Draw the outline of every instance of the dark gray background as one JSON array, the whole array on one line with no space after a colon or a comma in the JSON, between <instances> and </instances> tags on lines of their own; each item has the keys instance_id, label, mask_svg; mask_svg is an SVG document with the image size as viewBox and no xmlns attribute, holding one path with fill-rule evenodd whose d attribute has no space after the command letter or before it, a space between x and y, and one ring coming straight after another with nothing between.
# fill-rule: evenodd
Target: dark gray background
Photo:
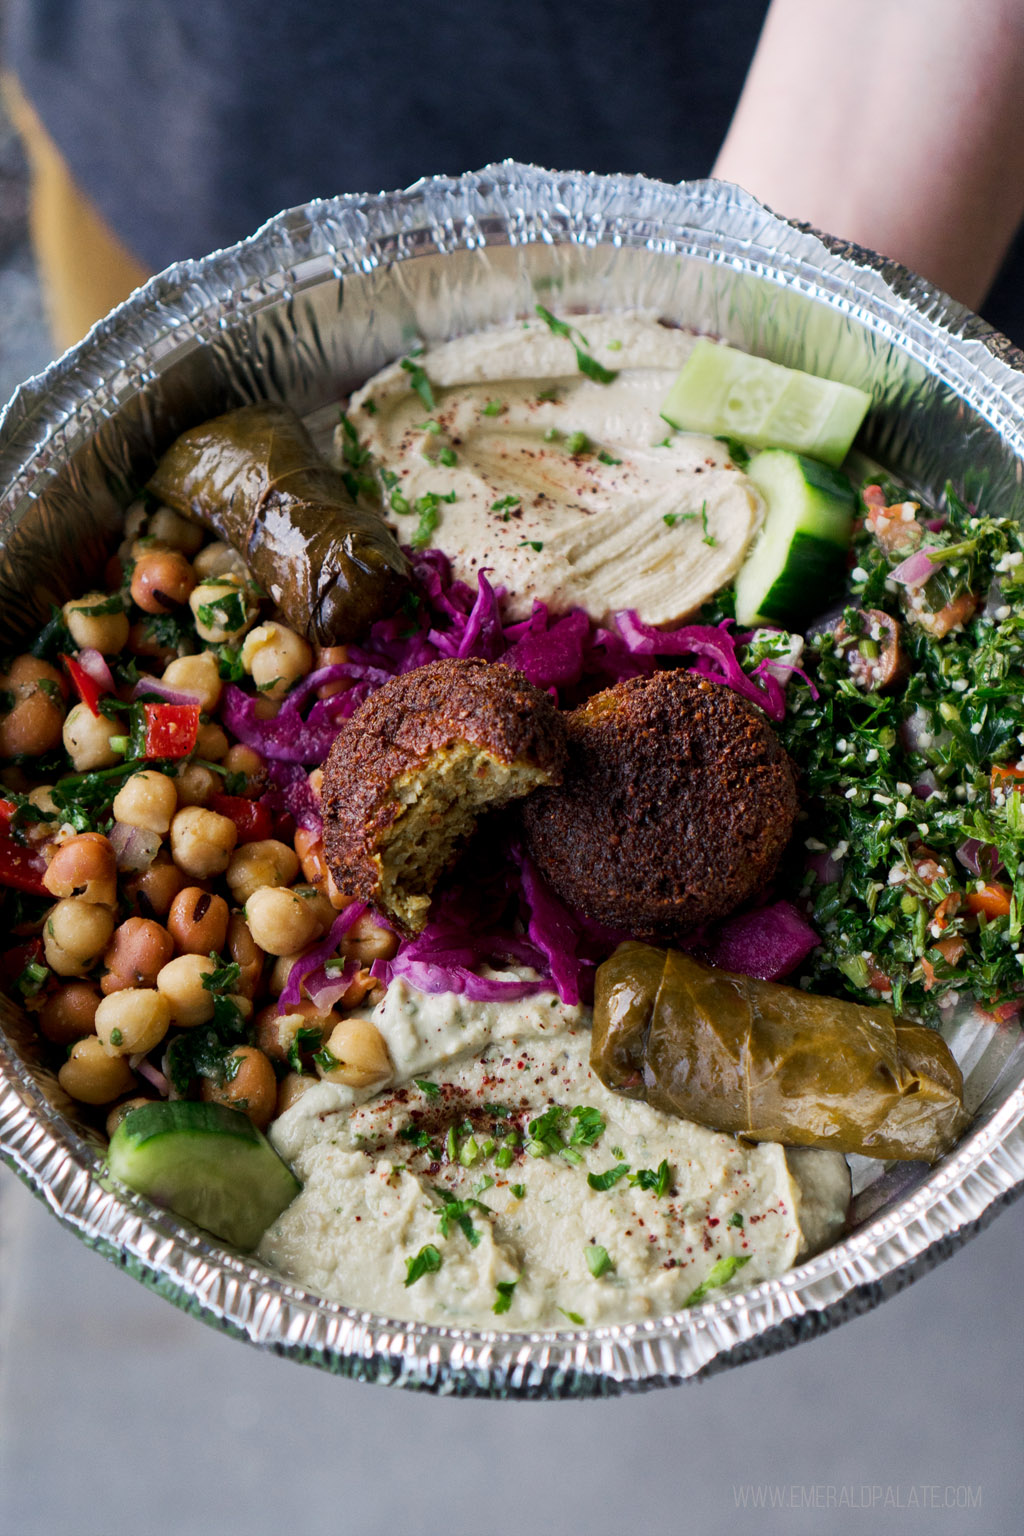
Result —
<instances>
[{"instance_id":1,"label":"dark gray background","mask_svg":"<svg viewBox=\"0 0 1024 1536\"><path fill-rule=\"evenodd\" d=\"M1019 1204L952 1259L878 1310L821 1339L691 1387L599 1404L501 1404L439 1401L333 1379L227 1339L178 1312L87 1250L0 1167L0 1536L330 1536L351 1531L363 1536L577 1536L683 1536L904 1536L1008 1536L1022 1529L1024 1398L1024 1204ZM9 128L0 117L0 400L52 355L24 230L24 168Z\"/></svg>"}]
</instances>

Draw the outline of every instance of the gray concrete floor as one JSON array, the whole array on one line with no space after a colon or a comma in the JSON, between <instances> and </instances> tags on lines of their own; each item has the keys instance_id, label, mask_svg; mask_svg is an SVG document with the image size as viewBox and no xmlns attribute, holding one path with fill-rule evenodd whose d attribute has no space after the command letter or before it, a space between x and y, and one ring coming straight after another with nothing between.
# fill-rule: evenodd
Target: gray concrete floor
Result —
<instances>
[{"instance_id":1,"label":"gray concrete floor","mask_svg":"<svg viewBox=\"0 0 1024 1536\"><path fill-rule=\"evenodd\" d=\"M601 1404L498 1404L438 1401L329 1378L221 1336L178 1312L77 1243L5 1168L0 1168L0 1536L330 1536L350 1530L369 1536L528 1532L532 1536L662 1536L890 1536L1008 1536L1022 1529L1021 1433L1024 1429L1023 1202L934 1272L876 1311L818 1340L695 1386ZM24 230L24 174L17 145L0 117L0 400L48 361L51 351Z\"/></svg>"}]
</instances>

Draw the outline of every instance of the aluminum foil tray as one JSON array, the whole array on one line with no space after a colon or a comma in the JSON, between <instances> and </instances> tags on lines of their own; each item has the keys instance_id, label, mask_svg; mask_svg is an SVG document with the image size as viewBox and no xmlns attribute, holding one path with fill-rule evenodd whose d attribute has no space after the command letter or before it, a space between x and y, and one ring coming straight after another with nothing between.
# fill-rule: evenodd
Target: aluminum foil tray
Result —
<instances>
[{"instance_id":1,"label":"aluminum foil tray","mask_svg":"<svg viewBox=\"0 0 1024 1536\"><path fill-rule=\"evenodd\" d=\"M785 222L731 185L703 181L671 187L637 178L558 174L507 162L455 180L430 180L389 196L338 198L283 212L246 243L161 273L95 328L79 346L19 390L0 419L0 645L32 630L60 602L97 577L125 505L168 443L188 425L258 396L282 397L312 420L413 342L438 339L531 313L538 300L562 309L646 308L788 364L870 389L875 403L863 441L864 449L935 496L948 478L981 505L1024 515L1024 357L978 319L915 276L866 252ZM1017 1031L968 1018L957 1025L956 1049L965 1064L974 1126L959 1148L934 1168L858 1166L854 1229L844 1241L782 1278L666 1319L553 1335L454 1330L391 1320L320 1301L104 1180L103 1149L34 1054L32 1032L12 1002L0 998L0 1153L70 1230L165 1297L228 1334L338 1374L448 1394L544 1398L605 1395L683 1381L791 1345L876 1304L952 1251L1024 1188L1024 1051Z\"/></svg>"}]
</instances>

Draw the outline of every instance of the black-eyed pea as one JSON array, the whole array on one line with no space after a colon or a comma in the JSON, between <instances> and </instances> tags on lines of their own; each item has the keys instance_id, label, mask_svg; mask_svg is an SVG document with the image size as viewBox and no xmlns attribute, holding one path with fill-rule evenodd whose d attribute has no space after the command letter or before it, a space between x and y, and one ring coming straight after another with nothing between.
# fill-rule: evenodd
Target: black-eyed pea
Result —
<instances>
[{"instance_id":1,"label":"black-eyed pea","mask_svg":"<svg viewBox=\"0 0 1024 1536\"><path fill-rule=\"evenodd\" d=\"M356 959L361 966L369 966L375 960L389 960L396 954L399 946L398 936L390 929L386 927L369 912L360 916L342 936L341 949L346 958Z\"/></svg>"},{"instance_id":2,"label":"black-eyed pea","mask_svg":"<svg viewBox=\"0 0 1024 1536\"><path fill-rule=\"evenodd\" d=\"M133 1109L145 1107L154 1102L151 1098L140 1095L135 1095L119 1102L110 1110L106 1118L105 1127L108 1138L113 1137L115 1131L127 1114Z\"/></svg>"},{"instance_id":3,"label":"black-eyed pea","mask_svg":"<svg viewBox=\"0 0 1024 1536\"><path fill-rule=\"evenodd\" d=\"M219 776L211 769L197 762L182 764L176 771L174 779L179 807L205 807L213 794L219 790L220 784Z\"/></svg>"},{"instance_id":4,"label":"black-eyed pea","mask_svg":"<svg viewBox=\"0 0 1024 1536\"><path fill-rule=\"evenodd\" d=\"M229 909L223 897L197 886L189 886L180 891L171 904L166 927L180 952L206 955L222 952L227 938L229 921Z\"/></svg>"},{"instance_id":5,"label":"black-eyed pea","mask_svg":"<svg viewBox=\"0 0 1024 1536\"><path fill-rule=\"evenodd\" d=\"M313 651L308 642L298 633L275 621L266 621L253 629L247 634L241 649L240 659L243 667L252 677L257 688L264 696L274 699L282 699L294 683L311 671L313 663Z\"/></svg>"},{"instance_id":6,"label":"black-eyed pea","mask_svg":"<svg viewBox=\"0 0 1024 1536\"><path fill-rule=\"evenodd\" d=\"M101 988L105 996L128 988L152 987L160 970L174 955L174 943L167 929L154 920L136 916L128 919L116 928L103 957L108 972L101 978Z\"/></svg>"},{"instance_id":7,"label":"black-eyed pea","mask_svg":"<svg viewBox=\"0 0 1024 1536\"><path fill-rule=\"evenodd\" d=\"M283 1114L296 1103L309 1087L316 1083L317 1078L310 1075L302 1075L292 1072L288 1072L278 1085L275 1118Z\"/></svg>"},{"instance_id":8,"label":"black-eyed pea","mask_svg":"<svg viewBox=\"0 0 1024 1536\"><path fill-rule=\"evenodd\" d=\"M74 1043L67 1060L57 1073L60 1086L73 1098L83 1103L94 1105L107 1104L132 1091L136 1086L136 1079L123 1055L109 1055L97 1035L92 1034Z\"/></svg>"},{"instance_id":9,"label":"black-eyed pea","mask_svg":"<svg viewBox=\"0 0 1024 1536\"><path fill-rule=\"evenodd\" d=\"M239 993L251 999L257 994L261 982L265 955L253 939L244 917L241 913L232 913L229 919L227 934L227 952L231 962L239 965L239 976L236 986Z\"/></svg>"},{"instance_id":10,"label":"black-eyed pea","mask_svg":"<svg viewBox=\"0 0 1024 1536\"><path fill-rule=\"evenodd\" d=\"M100 592L90 592L65 604L63 608L64 620L77 648L94 648L107 656L121 652L127 641L129 632L129 619L119 595Z\"/></svg>"},{"instance_id":11,"label":"black-eyed pea","mask_svg":"<svg viewBox=\"0 0 1024 1536\"><path fill-rule=\"evenodd\" d=\"M214 711L220 699L223 686L216 657L209 651L204 651L199 654L175 658L165 668L162 680L177 692L192 696L199 704L202 711L209 714Z\"/></svg>"},{"instance_id":12,"label":"black-eyed pea","mask_svg":"<svg viewBox=\"0 0 1024 1536\"><path fill-rule=\"evenodd\" d=\"M42 880L49 892L59 898L74 896L87 902L113 907L117 899L117 871L115 850L107 837L98 833L89 832L73 835L55 849Z\"/></svg>"},{"instance_id":13,"label":"black-eyed pea","mask_svg":"<svg viewBox=\"0 0 1024 1536\"><path fill-rule=\"evenodd\" d=\"M113 803L113 813L116 820L127 825L162 834L168 833L175 812L178 807L178 794L174 779L156 770L142 770L128 778L115 797Z\"/></svg>"},{"instance_id":14,"label":"black-eyed pea","mask_svg":"<svg viewBox=\"0 0 1024 1536\"><path fill-rule=\"evenodd\" d=\"M47 913L43 926L44 953L47 965L57 974L63 976L84 976L98 960L109 943L115 924L114 914L109 908L73 896L57 902Z\"/></svg>"},{"instance_id":15,"label":"black-eyed pea","mask_svg":"<svg viewBox=\"0 0 1024 1536\"><path fill-rule=\"evenodd\" d=\"M121 890L123 898L130 909L143 916L166 917L174 898L186 884L186 876L171 859L169 852L162 850L148 869L126 876L122 881Z\"/></svg>"},{"instance_id":16,"label":"black-eyed pea","mask_svg":"<svg viewBox=\"0 0 1024 1536\"><path fill-rule=\"evenodd\" d=\"M375 1025L368 1019L353 1016L339 1022L328 1037L316 1067L323 1079L359 1089L382 1085L392 1076L393 1068L385 1040Z\"/></svg>"},{"instance_id":17,"label":"black-eyed pea","mask_svg":"<svg viewBox=\"0 0 1024 1536\"><path fill-rule=\"evenodd\" d=\"M256 604L253 594L241 577L234 574L203 578L190 594L189 602L198 636L208 644L237 644L254 623L256 615Z\"/></svg>"},{"instance_id":18,"label":"black-eyed pea","mask_svg":"<svg viewBox=\"0 0 1024 1536\"><path fill-rule=\"evenodd\" d=\"M180 1027L190 1028L208 1022L213 1017L215 994L204 985L204 979L216 970L216 962L208 955L186 954L174 958L162 967L156 978L157 989L166 1001L173 1023Z\"/></svg>"},{"instance_id":19,"label":"black-eyed pea","mask_svg":"<svg viewBox=\"0 0 1024 1536\"><path fill-rule=\"evenodd\" d=\"M224 1080L220 1082L206 1077L202 1078L201 1095L204 1101L218 1103L243 1111L260 1131L265 1129L275 1114L277 1099L277 1083L272 1064L263 1052L253 1046L238 1046L227 1058Z\"/></svg>"},{"instance_id":20,"label":"black-eyed pea","mask_svg":"<svg viewBox=\"0 0 1024 1536\"><path fill-rule=\"evenodd\" d=\"M299 826L294 833L294 846L299 859L301 871L306 881L320 888L326 888L327 868L322 834Z\"/></svg>"},{"instance_id":21,"label":"black-eyed pea","mask_svg":"<svg viewBox=\"0 0 1024 1536\"><path fill-rule=\"evenodd\" d=\"M149 614L166 614L186 601L196 584L196 576L189 562L181 552L167 547L152 547L142 551L138 556L132 574L130 589L132 599L139 608Z\"/></svg>"},{"instance_id":22,"label":"black-eyed pea","mask_svg":"<svg viewBox=\"0 0 1024 1536\"><path fill-rule=\"evenodd\" d=\"M317 915L311 904L296 892L285 887L267 886L254 891L245 904L245 916L254 940L265 952L276 955L293 954L303 951L323 931Z\"/></svg>"},{"instance_id":23,"label":"black-eyed pea","mask_svg":"<svg viewBox=\"0 0 1024 1536\"><path fill-rule=\"evenodd\" d=\"M112 739L124 735L124 723L104 715L95 716L83 702L72 707L63 723L61 739L77 773L113 766L122 761L122 756L111 744Z\"/></svg>"},{"instance_id":24,"label":"black-eyed pea","mask_svg":"<svg viewBox=\"0 0 1024 1536\"><path fill-rule=\"evenodd\" d=\"M46 662L26 654L18 657L0 675L0 694L9 696L10 705L0 716L0 756L37 756L52 750L60 743L65 715L66 680L57 670Z\"/></svg>"},{"instance_id":25,"label":"black-eyed pea","mask_svg":"<svg viewBox=\"0 0 1024 1536\"><path fill-rule=\"evenodd\" d=\"M236 849L229 862L225 874L226 881L236 903L243 907L254 892L264 887L281 887L290 885L297 877L299 870L299 860L294 850L278 839L264 839L247 843Z\"/></svg>"},{"instance_id":26,"label":"black-eyed pea","mask_svg":"<svg viewBox=\"0 0 1024 1536\"><path fill-rule=\"evenodd\" d=\"M150 1051L163 1040L173 1020L168 998L154 988L135 988L115 992L103 998L97 1009L95 1020L96 1034L108 1055L126 1056Z\"/></svg>"},{"instance_id":27,"label":"black-eyed pea","mask_svg":"<svg viewBox=\"0 0 1024 1536\"><path fill-rule=\"evenodd\" d=\"M171 823L170 842L172 857L180 869L195 879L204 879L224 873L228 869L237 841L237 828L231 819L199 806L186 806L177 811Z\"/></svg>"},{"instance_id":28,"label":"black-eyed pea","mask_svg":"<svg viewBox=\"0 0 1024 1536\"><path fill-rule=\"evenodd\" d=\"M45 1038L55 1044L66 1045L95 1032L94 1023L96 1011L101 999L99 988L91 981L71 981L61 986L48 997L37 1017L39 1029Z\"/></svg>"},{"instance_id":29,"label":"black-eyed pea","mask_svg":"<svg viewBox=\"0 0 1024 1536\"><path fill-rule=\"evenodd\" d=\"M198 553L203 545L207 533L202 526L184 517L169 507L161 506L155 509L149 518L147 531L150 537L170 548L179 551L189 558Z\"/></svg>"}]
</instances>

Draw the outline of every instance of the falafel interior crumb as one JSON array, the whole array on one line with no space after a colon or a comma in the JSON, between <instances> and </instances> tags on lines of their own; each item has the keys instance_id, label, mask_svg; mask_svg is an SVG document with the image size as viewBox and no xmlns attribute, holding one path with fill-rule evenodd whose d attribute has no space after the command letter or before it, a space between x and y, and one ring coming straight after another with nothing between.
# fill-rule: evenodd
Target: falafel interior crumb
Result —
<instances>
[{"instance_id":1,"label":"falafel interior crumb","mask_svg":"<svg viewBox=\"0 0 1024 1536\"><path fill-rule=\"evenodd\" d=\"M411 772L395 780L391 791L403 808L378 848L380 905L413 932L424 928L435 882L453 860L459 846L469 838L482 811L502 806L552 781L551 772L524 761L506 763L468 741L459 741L434 753Z\"/></svg>"}]
</instances>

